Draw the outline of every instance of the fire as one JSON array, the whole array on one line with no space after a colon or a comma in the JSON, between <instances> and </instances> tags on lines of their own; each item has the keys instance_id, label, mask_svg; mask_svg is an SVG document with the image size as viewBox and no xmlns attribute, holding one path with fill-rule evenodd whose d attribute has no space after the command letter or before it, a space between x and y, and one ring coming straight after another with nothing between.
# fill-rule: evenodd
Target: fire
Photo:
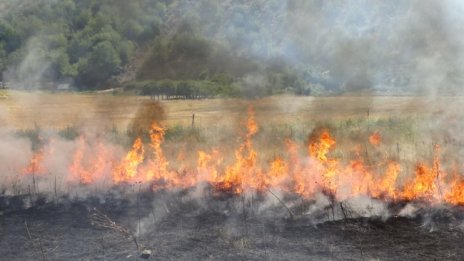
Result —
<instances>
[{"instance_id":1,"label":"fire","mask_svg":"<svg viewBox=\"0 0 464 261\"><path fill-rule=\"evenodd\" d=\"M43 150L38 150L34 152L32 157L27 167L24 168L23 173L23 174L28 175L34 175L32 176L42 175L46 172L43 166L43 162L44 154Z\"/></svg>"},{"instance_id":2,"label":"fire","mask_svg":"<svg viewBox=\"0 0 464 261\"><path fill-rule=\"evenodd\" d=\"M397 179L401 170L401 165L394 161L390 161L384 175L377 184L377 185L372 192L373 196L378 197L383 197L381 196L387 197L391 199L395 199L398 198L396 185L397 181Z\"/></svg>"},{"instance_id":3,"label":"fire","mask_svg":"<svg viewBox=\"0 0 464 261\"><path fill-rule=\"evenodd\" d=\"M132 148L126 156L114 170L112 175L114 183L149 182L153 182L153 188L166 187L183 186L179 182L179 178L174 171L169 171L169 162L164 156L162 148L162 143L164 139L165 129L156 122L153 122L149 134L151 142L150 147L151 157L147 157L145 148L140 137L135 140Z\"/></svg>"},{"instance_id":4,"label":"fire","mask_svg":"<svg viewBox=\"0 0 464 261\"><path fill-rule=\"evenodd\" d=\"M464 204L464 180L455 174L450 185L450 190L445 196L445 201L455 205L460 204L460 205Z\"/></svg>"},{"instance_id":5,"label":"fire","mask_svg":"<svg viewBox=\"0 0 464 261\"><path fill-rule=\"evenodd\" d=\"M336 143L334 139L332 138L327 130L324 130L320 136L319 140L311 143L309 146L309 152L310 156L311 156L322 162L326 162L327 160L327 155L330 150L334 147Z\"/></svg>"},{"instance_id":6,"label":"fire","mask_svg":"<svg viewBox=\"0 0 464 261\"><path fill-rule=\"evenodd\" d=\"M142 176L144 177L146 181L157 181L154 185L155 189L157 186L164 187L170 187L178 185L183 185L179 183L179 182L175 172L169 170L169 163L165 157L162 149L161 145L164 139L165 129L155 122L154 121L151 127L150 133L152 156L149 160L147 166L145 166L145 172Z\"/></svg>"},{"instance_id":7,"label":"fire","mask_svg":"<svg viewBox=\"0 0 464 261\"><path fill-rule=\"evenodd\" d=\"M142 137L137 137L128 153L113 166L114 154L102 141L89 142L83 137L79 138L69 168L69 183L87 185L111 177L112 184L141 182L150 185L152 189L165 189L188 188L203 183L211 185L216 191L237 194L249 191L265 193L271 190L297 195L304 199L313 199L316 193L326 193L336 200L342 201L358 196L366 196L391 201L405 200L410 201L418 200L432 203L464 204L464 179L455 168L450 176L441 160L440 146L436 145L433 149L433 157L428 161L418 162L411 174L400 162L389 159L371 166L372 159L364 160L361 147L356 147L354 155L348 161L337 158L340 153L336 149L337 142L328 129L324 130L310 140L307 149L306 155L302 155L300 147L296 141L289 139L285 141L286 149L280 151L267 161L255 146L254 140L259 130L254 111L250 106L245 131L241 137L241 141L234 151L233 158L227 158L223 151L217 148L209 151L202 150L190 152L187 150L177 157L177 161L185 161L187 153L192 153L198 157L194 166L190 166L188 162L182 162L181 170L174 170L163 149L166 130L159 122L153 122L148 134L150 145L144 144ZM44 153L40 150L35 152L29 164L24 170L25 174L39 175L48 171L43 167ZM379 132L375 132L369 138L370 143L374 145L382 144Z\"/></svg>"},{"instance_id":8,"label":"fire","mask_svg":"<svg viewBox=\"0 0 464 261\"><path fill-rule=\"evenodd\" d=\"M114 168L113 175L113 180L115 183L130 182L136 181L138 174L139 165L141 165L144 160L144 147L141 138L137 138L134 142L131 150L115 169Z\"/></svg>"},{"instance_id":9,"label":"fire","mask_svg":"<svg viewBox=\"0 0 464 261\"><path fill-rule=\"evenodd\" d=\"M236 193L241 193L245 187L257 188L255 176L258 175L259 170L256 169L257 153L253 147L252 138L258 131L258 127L254 117L254 110L250 107L248 111L247 130L244 141L235 152L235 156L236 160L235 163L227 168L224 176L219 178L217 185L218 189Z\"/></svg>"},{"instance_id":10,"label":"fire","mask_svg":"<svg viewBox=\"0 0 464 261\"><path fill-rule=\"evenodd\" d=\"M219 178L219 172L217 167L221 165L223 160L222 156L220 154L219 150L213 149L211 153L209 153L202 151L198 151L198 176L200 182L205 182L212 183L216 182Z\"/></svg>"},{"instance_id":11,"label":"fire","mask_svg":"<svg viewBox=\"0 0 464 261\"><path fill-rule=\"evenodd\" d=\"M437 144L434 149L434 153L433 166L429 167L423 164L418 164L416 167L416 174L414 178L410 182L406 184L403 194L403 197L408 200L419 199L430 201L437 201L441 200L442 196L441 185L439 184L446 182L444 179L446 175L440 171L440 163L439 154L440 148Z\"/></svg>"},{"instance_id":12,"label":"fire","mask_svg":"<svg viewBox=\"0 0 464 261\"><path fill-rule=\"evenodd\" d=\"M293 180L292 189L291 187L290 191L294 190L297 194L304 195L308 196L308 193L312 195L313 189L311 188L311 184L308 184L308 179L305 174L306 172L302 170L305 167L301 165L300 158L298 154L298 150L299 150L298 146L295 142L291 140L286 141L287 152L289 156L288 165L288 173L284 174Z\"/></svg>"},{"instance_id":13,"label":"fire","mask_svg":"<svg viewBox=\"0 0 464 261\"><path fill-rule=\"evenodd\" d=\"M33 152L33 154L30 160L28 165L22 170L23 177L26 177L27 179L31 178L32 184L32 190L29 191L34 193L38 192L38 183L37 181L42 178L46 177L47 171L44 165L44 161L45 155L46 153L44 147Z\"/></svg>"},{"instance_id":14,"label":"fire","mask_svg":"<svg viewBox=\"0 0 464 261\"><path fill-rule=\"evenodd\" d=\"M105 172L108 167L108 160L107 160L109 153L106 148L102 142L98 142L95 147L89 147L84 138L85 137L80 137L78 142L78 146L75 151L72 162L69 168L70 176L70 182L73 182L83 184L89 184L101 179L105 177Z\"/></svg>"},{"instance_id":15,"label":"fire","mask_svg":"<svg viewBox=\"0 0 464 261\"><path fill-rule=\"evenodd\" d=\"M381 132L376 131L374 132L369 136L369 140L370 144L374 145L375 146L379 146L382 142L382 137L380 133Z\"/></svg>"},{"instance_id":16,"label":"fire","mask_svg":"<svg viewBox=\"0 0 464 261\"><path fill-rule=\"evenodd\" d=\"M279 180L285 177L289 171L289 165L285 160L280 157L276 157L271 163L268 178L265 183L267 184L276 186L280 183Z\"/></svg>"},{"instance_id":17,"label":"fire","mask_svg":"<svg viewBox=\"0 0 464 261\"><path fill-rule=\"evenodd\" d=\"M309 155L319 161L322 166L321 173L322 173L323 183L324 188L329 190L333 194L336 190L336 185L338 172L339 168L339 164L337 160L328 158L329 151L333 149L336 143L327 130L324 130L320 136L318 141L310 142L309 149Z\"/></svg>"}]
</instances>

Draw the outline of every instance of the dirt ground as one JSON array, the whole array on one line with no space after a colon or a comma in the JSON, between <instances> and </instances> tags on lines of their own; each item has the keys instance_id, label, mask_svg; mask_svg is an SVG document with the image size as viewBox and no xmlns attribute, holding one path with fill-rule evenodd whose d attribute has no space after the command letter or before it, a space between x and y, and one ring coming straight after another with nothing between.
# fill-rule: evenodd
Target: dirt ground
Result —
<instances>
[{"instance_id":1,"label":"dirt ground","mask_svg":"<svg viewBox=\"0 0 464 261\"><path fill-rule=\"evenodd\" d=\"M213 197L200 200L190 198L181 193L157 193L127 194L111 193L85 199L62 198L56 203L35 202L33 207L26 207L27 197L1 198L2 213L0 217L0 260L143 260L140 255L142 249L153 250L149 260L462 260L464 256L462 245L464 234L459 221L462 217L462 211L433 213L428 211L415 218L391 217L385 221L375 217L350 219L317 223L312 219L304 217L289 218L285 209L278 207L267 212L258 212L256 208L243 206L240 198L228 197ZM141 249L137 250L133 240L115 229L102 228L92 223L95 210L136 235Z\"/></svg>"}]
</instances>

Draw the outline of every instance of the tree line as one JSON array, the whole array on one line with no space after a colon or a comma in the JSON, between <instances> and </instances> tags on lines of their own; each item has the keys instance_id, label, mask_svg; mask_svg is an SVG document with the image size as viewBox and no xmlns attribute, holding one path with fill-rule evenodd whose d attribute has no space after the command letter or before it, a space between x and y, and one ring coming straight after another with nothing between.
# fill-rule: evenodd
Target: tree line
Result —
<instances>
[{"instance_id":1,"label":"tree line","mask_svg":"<svg viewBox=\"0 0 464 261\"><path fill-rule=\"evenodd\" d=\"M0 18L0 78L17 79L29 82L24 87L35 86L34 82L40 80L43 86L50 86L49 82L70 83L79 90L93 90L122 86L127 92L167 99L193 99L215 97L258 97L283 93L294 93L298 95L310 95L313 87L306 72L291 66L283 60L263 56L245 43L266 39L272 32L264 30L263 24L257 17L261 17L259 5L260 1L233 2L229 1L222 3L212 0L187 1L183 0L64 0L57 1L41 0L31 1L23 0L28 3ZM148 51L142 54L145 63L136 70L134 78L122 83L115 80L133 63L137 52L143 48ZM269 10L263 10L264 14L269 16L273 6L280 4L274 0L265 4ZM223 36L224 23L233 32ZM231 17L222 22L223 17ZM263 30L257 31L260 26Z\"/></svg>"},{"instance_id":2,"label":"tree line","mask_svg":"<svg viewBox=\"0 0 464 261\"><path fill-rule=\"evenodd\" d=\"M157 0L63 0L57 1L38 0L30 2L19 10L14 10L0 20L0 72L14 74L10 77L25 77L40 72L40 77L46 81L72 79L79 88L89 90L102 88L111 77L121 71L124 65L129 62L136 49L160 33L161 27L169 1Z\"/></svg>"}]
</instances>

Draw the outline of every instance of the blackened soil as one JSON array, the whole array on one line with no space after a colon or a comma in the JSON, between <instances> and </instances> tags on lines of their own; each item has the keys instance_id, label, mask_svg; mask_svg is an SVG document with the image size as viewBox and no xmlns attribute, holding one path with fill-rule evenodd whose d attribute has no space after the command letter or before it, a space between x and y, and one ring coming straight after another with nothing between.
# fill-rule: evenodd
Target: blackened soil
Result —
<instances>
[{"instance_id":1,"label":"blackened soil","mask_svg":"<svg viewBox=\"0 0 464 261\"><path fill-rule=\"evenodd\" d=\"M460 225L460 214L436 213L429 212L413 219L394 217L384 220L373 218L362 218L332 221L316 224L308 217L288 218L288 211L281 207L261 212L259 206L238 198L223 198L195 199L179 193L160 193L111 194L83 199L62 198L58 200L41 201L33 200L34 204L25 204L27 197L0 198L0 260L143 260L140 256L142 250L147 249L153 250L149 260L464 260L464 233ZM107 229L92 223L95 213L103 214L112 221ZM127 233L121 232L116 228L124 228L136 236L140 250Z\"/></svg>"}]
</instances>

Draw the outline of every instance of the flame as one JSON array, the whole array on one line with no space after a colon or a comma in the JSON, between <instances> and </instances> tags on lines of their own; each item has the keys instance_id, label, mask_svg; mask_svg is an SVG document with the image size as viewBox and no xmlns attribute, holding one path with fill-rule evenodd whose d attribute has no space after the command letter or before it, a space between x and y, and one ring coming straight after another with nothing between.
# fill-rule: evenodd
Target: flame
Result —
<instances>
[{"instance_id":1,"label":"flame","mask_svg":"<svg viewBox=\"0 0 464 261\"><path fill-rule=\"evenodd\" d=\"M146 181L157 181L153 184L154 188L159 187L167 187L182 186L178 179L177 173L173 172L168 169L169 163L165 157L161 145L164 140L165 130L164 128L160 126L157 122L152 122L150 133L152 156L149 160L147 165L143 169L145 173L144 176Z\"/></svg>"},{"instance_id":2,"label":"flame","mask_svg":"<svg viewBox=\"0 0 464 261\"><path fill-rule=\"evenodd\" d=\"M264 183L268 186L274 187L280 184L282 179L286 177L287 173L289 173L289 165L284 159L280 157L277 157L271 162L270 167L269 175L266 176L266 179Z\"/></svg>"},{"instance_id":3,"label":"flame","mask_svg":"<svg viewBox=\"0 0 464 261\"><path fill-rule=\"evenodd\" d=\"M319 140L311 143L309 146L309 155L313 157L321 162L327 162L328 160L327 155L330 150L334 147L336 143L334 139L330 136L330 133L326 130L324 130L320 136Z\"/></svg>"},{"instance_id":4,"label":"flame","mask_svg":"<svg viewBox=\"0 0 464 261\"><path fill-rule=\"evenodd\" d=\"M258 127L254 117L254 110L249 106L248 113L248 119L246 124L247 128L247 132L245 136L244 141L235 152L235 157L236 159L234 164L226 168L225 174L222 178L220 177L217 184L218 189L235 193L241 193L246 187L255 188L257 187L255 176L258 175L259 170L256 169L257 153L253 147L252 138L258 131Z\"/></svg>"},{"instance_id":5,"label":"flame","mask_svg":"<svg viewBox=\"0 0 464 261\"><path fill-rule=\"evenodd\" d=\"M439 157L440 147L435 144L434 151L433 166L431 167L426 166L425 164L419 163L416 167L415 177L408 183L406 185L403 192L403 197L408 200L415 200L419 199L428 201L432 202L441 200L442 196L442 192L440 184L446 182L444 179L446 175L440 171L440 161Z\"/></svg>"},{"instance_id":6,"label":"flame","mask_svg":"<svg viewBox=\"0 0 464 261\"><path fill-rule=\"evenodd\" d=\"M43 165L44 154L43 150L39 149L33 153L33 155L29 162L28 166L23 169L23 174L26 175L35 175L33 176L43 175L46 171Z\"/></svg>"},{"instance_id":7,"label":"flame","mask_svg":"<svg viewBox=\"0 0 464 261\"><path fill-rule=\"evenodd\" d=\"M355 147L352 160L342 160L336 157L340 151L335 151L337 143L329 131L325 129L308 143L306 155L302 155L302 151L296 141L288 138L285 142L285 149L273 155L271 160L266 161L254 145L254 140L259 130L254 111L250 106L246 123L246 130L241 137L241 142L234 151L233 158L227 159L220 149L202 150L191 152L187 150L178 154L177 159L181 164L171 164L163 151L163 145L166 129L156 121L152 123L149 133L150 145L145 145L140 137L136 138L131 148L123 158L113 167L114 154L102 141L90 142L83 136L79 138L69 168L69 184L91 184L110 176L113 184L140 182L148 184L154 189L166 189L187 188L202 183L210 184L216 191L237 194L252 191L264 192L271 189L300 196L304 199L313 199L316 193L320 192L328 194L335 200L343 201L356 196L367 196L388 201L406 200L411 201L418 200L432 203L464 204L464 179L456 167L449 176L445 165L441 161L441 148L437 144L433 148L433 155L429 161L417 162L412 173L407 173L407 169L399 161L379 159L372 165L372 159L363 159L362 146ZM28 175L40 175L47 172L43 163L45 157L43 150L37 150L29 163L22 172ZM381 137L378 131L369 136L370 143L374 145L381 144ZM189 166L186 155L197 155L196 166ZM183 167L174 171L173 166L179 166Z\"/></svg>"},{"instance_id":8,"label":"flame","mask_svg":"<svg viewBox=\"0 0 464 261\"><path fill-rule=\"evenodd\" d=\"M370 144L374 145L375 146L379 146L382 142L382 137L379 131L377 131L373 132L369 137L369 140Z\"/></svg>"},{"instance_id":9,"label":"flame","mask_svg":"<svg viewBox=\"0 0 464 261\"><path fill-rule=\"evenodd\" d=\"M78 145L74 153L73 159L71 164L69 168L70 176L69 180L71 183L90 184L105 177L105 172L107 168L108 163L109 153L106 148L102 142L98 142L95 148L89 148L89 146L86 142L84 137L81 136L78 141Z\"/></svg>"},{"instance_id":10,"label":"flame","mask_svg":"<svg viewBox=\"0 0 464 261\"><path fill-rule=\"evenodd\" d=\"M113 173L113 180L115 183L132 182L137 181L138 175L138 169L141 164L144 160L144 147L141 138L137 138L134 142L131 149L126 156L114 170Z\"/></svg>"},{"instance_id":11,"label":"flame","mask_svg":"<svg viewBox=\"0 0 464 261\"><path fill-rule=\"evenodd\" d=\"M399 174L401 170L400 164L394 161L390 161L385 172L385 176L381 177L379 181L372 191L372 195L375 197L387 197L394 200L394 199L398 198L397 189L397 185L396 185Z\"/></svg>"},{"instance_id":12,"label":"flame","mask_svg":"<svg viewBox=\"0 0 464 261\"><path fill-rule=\"evenodd\" d=\"M334 194L336 190L337 176L339 172L338 169L339 162L337 160L328 158L328 153L333 149L336 144L335 140L331 136L328 130L324 130L320 136L318 141L310 142L309 149L309 155L317 160L322 165L320 170L322 174L323 184L324 188Z\"/></svg>"},{"instance_id":13,"label":"flame","mask_svg":"<svg viewBox=\"0 0 464 261\"><path fill-rule=\"evenodd\" d=\"M298 194L308 196L314 191L311 186L307 181L312 179L306 177L305 173L306 174L312 172L307 172L303 171L304 166L300 166L300 158L298 154L298 146L295 142L291 140L286 141L287 152L289 156L288 165L288 174L289 178L293 179L292 185L290 191L294 190Z\"/></svg>"},{"instance_id":14,"label":"flame","mask_svg":"<svg viewBox=\"0 0 464 261\"><path fill-rule=\"evenodd\" d=\"M450 189L448 193L446 193L445 197L445 201L451 204L456 205L463 205L464 203L464 179L460 178L457 173L454 173L453 176L452 180L450 183Z\"/></svg>"},{"instance_id":15,"label":"flame","mask_svg":"<svg viewBox=\"0 0 464 261\"><path fill-rule=\"evenodd\" d=\"M219 179L219 175L218 166L220 166L223 160L218 149L213 149L211 153L209 153L202 151L198 151L198 165L199 181L202 182L214 183Z\"/></svg>"}]
</instances>

